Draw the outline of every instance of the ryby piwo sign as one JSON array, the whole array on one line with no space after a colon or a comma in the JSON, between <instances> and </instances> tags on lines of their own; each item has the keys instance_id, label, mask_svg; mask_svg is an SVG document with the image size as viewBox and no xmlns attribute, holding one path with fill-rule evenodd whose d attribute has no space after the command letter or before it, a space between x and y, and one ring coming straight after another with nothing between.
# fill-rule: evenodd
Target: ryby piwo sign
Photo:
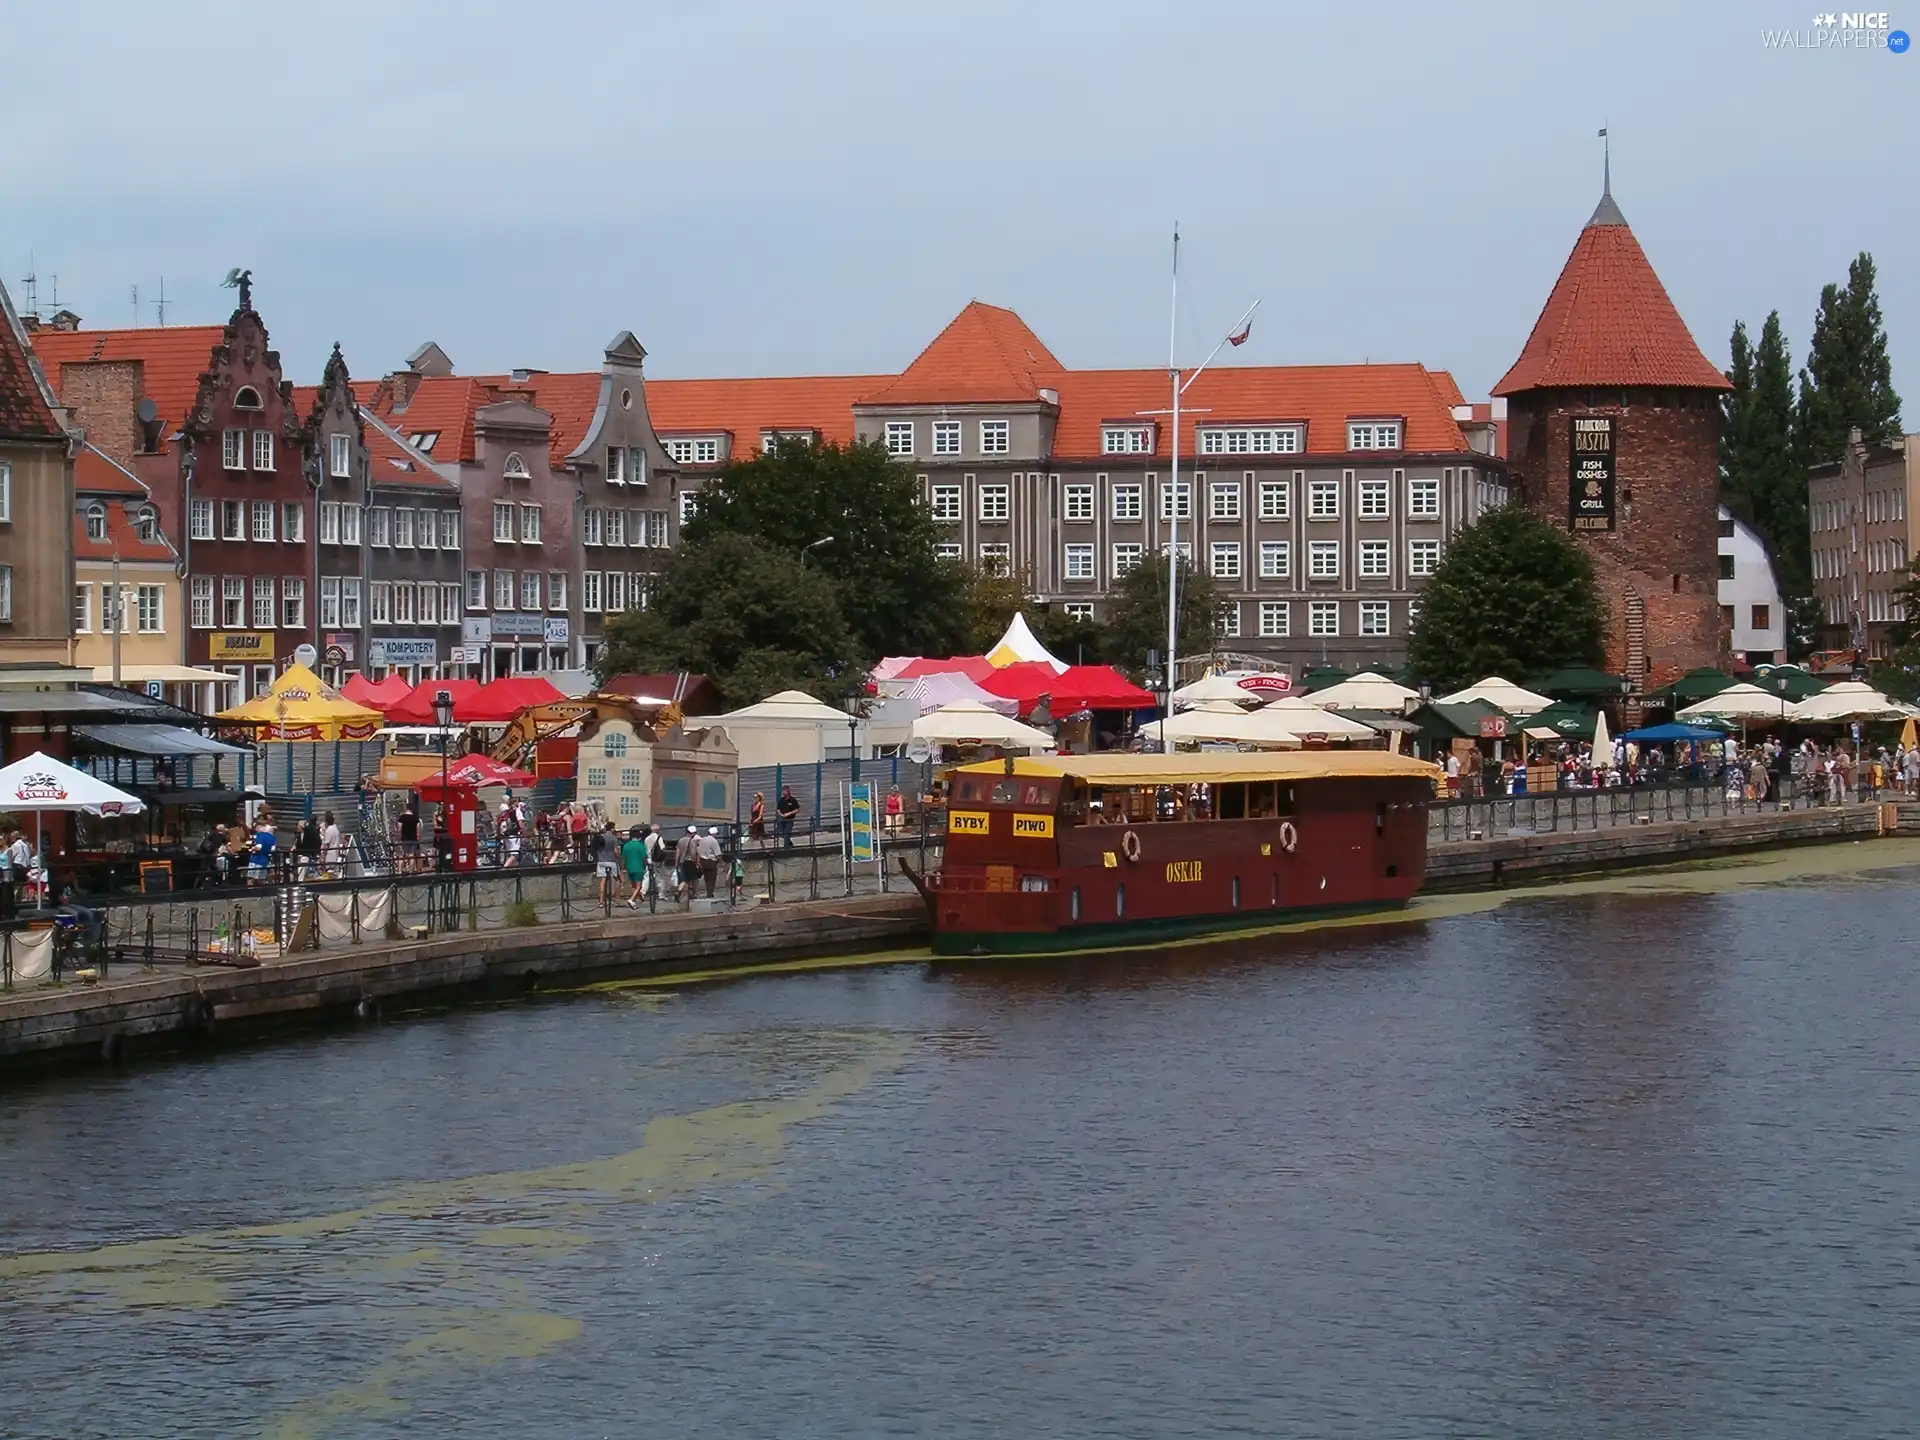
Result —
<instances>
[{"instance_id":1,"label":"ryby piwo sign","mask_svg":"<svg viewBox=\"0 0 1920 1440\"><path fill-rule=\"evenodd\" d=\"M1575 416L1571 417L1570 453L1569 524L1573 531L1613 531L1615 527L1615 416Z\"/></svg>"}]
</instances>

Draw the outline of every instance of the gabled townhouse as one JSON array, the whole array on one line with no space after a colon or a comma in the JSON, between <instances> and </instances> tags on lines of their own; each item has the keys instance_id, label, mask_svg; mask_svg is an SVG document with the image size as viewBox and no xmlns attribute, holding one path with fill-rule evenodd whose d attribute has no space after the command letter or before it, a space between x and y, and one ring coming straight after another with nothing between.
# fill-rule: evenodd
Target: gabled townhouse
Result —
<instances>
[{"instance_id":1,"label":"gabled townhouse","mask_svg":"<svg viewBox=\"0 0 1920 1440\"><path fill-rule=\"evenodd\" d=\"M28 333L4 288L0 286L0 668L71 664L72 614L70 607L75 561L71 538L75 438L29 342Z\"/></svg>"},{"instance_id":2,"label":"gabled townhouse","mask_svg":"<svg viewBox=\"0 0 1920 1440\"><path fill-rule=\"evenodd\" d=\"M73 588L74 665L110 673L117 657L124 676L135 667L178 667L182 662L182 593L178 554L168 538L147 486L125 465L86 440L74 463L75 502L71 522L75 569Z\"/></svg>"}]
</instances>

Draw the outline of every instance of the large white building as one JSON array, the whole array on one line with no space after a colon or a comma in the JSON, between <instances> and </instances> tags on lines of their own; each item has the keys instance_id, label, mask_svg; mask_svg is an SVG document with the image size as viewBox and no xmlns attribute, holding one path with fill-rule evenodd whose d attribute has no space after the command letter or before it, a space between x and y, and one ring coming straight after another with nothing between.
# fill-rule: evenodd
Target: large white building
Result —
<instances>
[{"instance_id":1,"label":"large white building","mask_svg":"<svg viewBox=\"0 0 1920 1440\"><path fill-rule=\"evenodd\" d=\"M1766 547L1756 532L1719 506L1719 564L1718 599L1734 657L1753 665L1782 662L1786 659L1785 606Z\"/></svg>"}]
</instances>

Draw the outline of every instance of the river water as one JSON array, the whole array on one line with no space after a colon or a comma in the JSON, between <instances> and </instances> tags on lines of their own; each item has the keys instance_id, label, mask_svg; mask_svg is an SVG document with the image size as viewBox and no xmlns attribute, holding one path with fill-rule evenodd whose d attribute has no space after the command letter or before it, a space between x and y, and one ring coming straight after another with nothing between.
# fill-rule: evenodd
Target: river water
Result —
<instances>
[{"instance_id":1,"label":"river water","mask_svg":"<svg viewBox=\"0 0 1920 1440\"><path fill-rule=\"evenodd\" d=\"M1917 870L1851 874L1863 859L1920 861L1912 848L1840 847L1668 880L1562 886L1530 900L1423 900L1403 919L1092 960L821 970L692 987L624 986L419 1017L0 1092L0 1428L6 1437L312 1436L1877 1436L1913 1432L1920 1409Z\"/></svg>"}]
</instances>

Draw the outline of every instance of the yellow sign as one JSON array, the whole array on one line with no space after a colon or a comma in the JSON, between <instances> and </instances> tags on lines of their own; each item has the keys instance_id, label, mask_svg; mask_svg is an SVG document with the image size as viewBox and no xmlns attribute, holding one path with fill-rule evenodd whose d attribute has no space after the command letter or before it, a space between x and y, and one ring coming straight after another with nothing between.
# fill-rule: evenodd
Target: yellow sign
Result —
<instances>
[{"instance_id":1,"label":"yellow sign","mask_svg":"<svg viewBox=\"0 0 1920 1440\"><path fill-rule=\"evenodd\" d=\"M1013 819L1013 835L1017 838L1051 838L1054 833L1054 823L1052 814L1014 814Z\"/></svg>"},{"instance_id":2,"label":"yellow sign","mask_svg":"<svg viewBox=\"0 0 1920 1440\"><path fill-rule=\"evenodd\" d=\"M1116 853L1112 851L1105 851L1103 854L1103 864L1104 868L1114 869L1118 867L1118 859Z\"/></svg>"},{"instance_id":3,"label":"yellow sign","mask_svg":"<svg viewBox=\"0 0 1920 1440\"><path fill-rule=\"evenodd\" d=\"M1168 883L1186 883L1199 882L1203 880L1202 866L1203 862L1199 860L1168 862L1166 869L1166 879Z\"/></svg>"},{"instance_id":4,"label":"yellow sign","mask_svg":"<svg viewBox=\"0 0 1920 1440\"><path fill-rule=\"evenodd\" d=\"M965 834L986 835L989 830L989 815L984 812L950 811L948 829L950 834Z\"/></svg>"},{"instance_id":5,"label":"yellow sign","mask_svg":"<svg viewBox=\"0 0 1920 1440\"><path fill-rule=\"evenodd\" d=\"M271 661L275 653L275 631L257 632L217 632L210 636L209 661Z\"/></svg>"}]
</instances>

